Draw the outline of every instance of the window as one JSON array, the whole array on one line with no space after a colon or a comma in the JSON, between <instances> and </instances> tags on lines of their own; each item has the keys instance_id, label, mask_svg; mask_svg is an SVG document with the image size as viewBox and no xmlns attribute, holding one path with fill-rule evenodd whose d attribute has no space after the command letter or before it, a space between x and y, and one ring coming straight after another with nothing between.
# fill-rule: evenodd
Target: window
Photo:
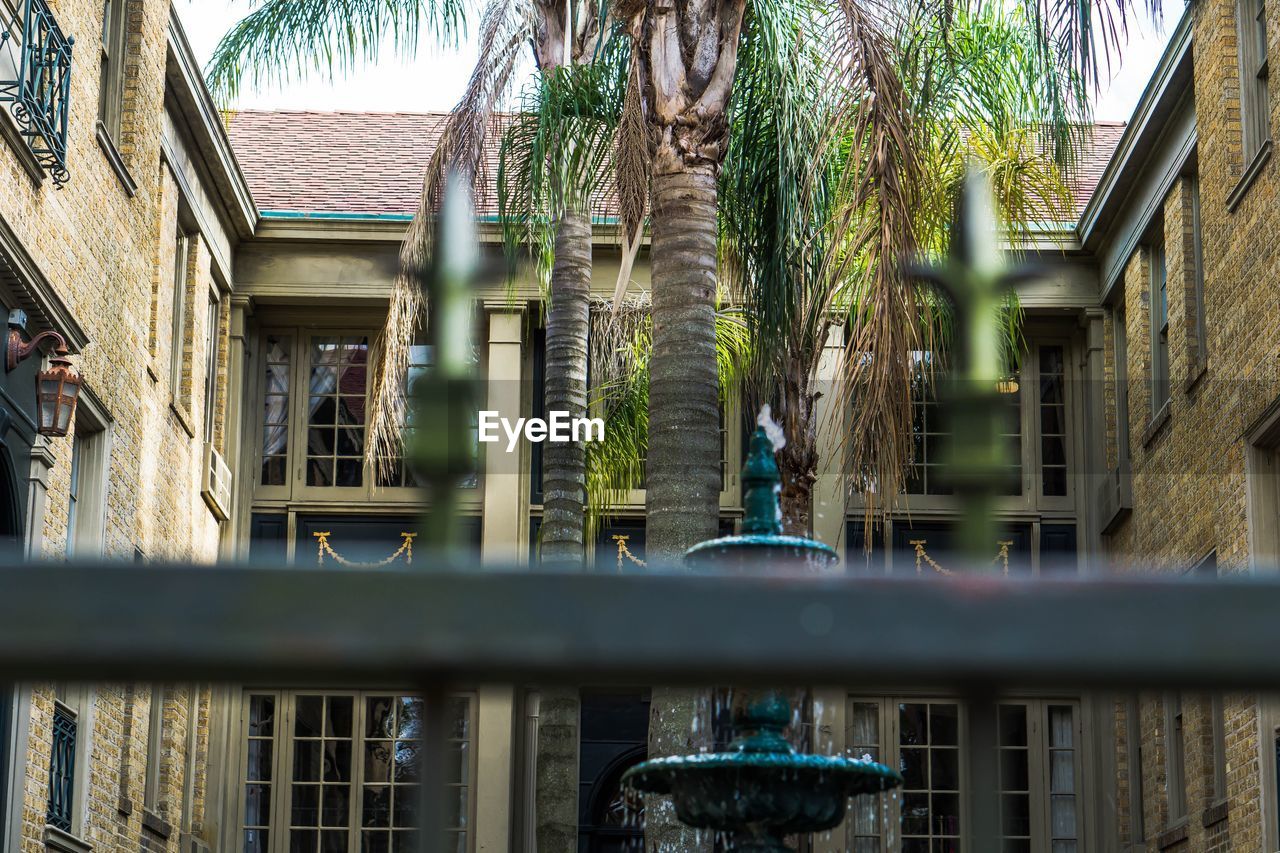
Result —
<instances>
[{"instance_id":1,"label":"window","mask_svg":"<svg viewBox=\"0 0 1280 853\"><path fill-rule=\"evenodd\" d=\"M1227 800L1226 751L1226 740L1224 698L1221 694L1215 694L1210 699L1212 758L1211 801L1215 803Z\"/></svg>"},{"instance_id":2,"label":"window","mask_svg":"<svg viewBox=\"0 0 1280 853\"><path fill-rule=\"evenodd\" d=\"M1040 346L1039 352L1039 421L1041 440L1041 454L1040 458L1042 495L1046 497L1064 497L1068 494L1067 487L1068 474L1066 448L1067 411L1066 406L1066 375L1064 351L1063 346Z\"/></svg>"},{"instance_id":3,"label":"window","mask_svg":"<svg viewBox=\"0 0 1280 853\"><path fill-rule=\"evenodd\" d=\"M208 306L206 328L207 332L206 357L204 380L204 441L212 446L216 435L216 423L217 385L220 357L221 330L220 325L220 303L216 295L211 293Z\"/></svg>"},{"instance_id":4,"label":"window","mask_svg":"<svg viewBox=\"0 0 1280 853\"><path fill-rule=\"evenodd\" d=\"M124 93L125 56L128 34L128 0L105 0L103 7L103 23L100 59L100 81L99 120L102 127L115 143L120 140Z\"/></svg>"},{"instance_id":5,"label":"window","mask_svg":"<svg viewBox=\"0 0 1280 853\"><path fill-rule=\"evenodd\" d=\"M1270 138L1268 84L1269 75L1267 53L1266 12L1265 0L1239 0L1237 11L1239 54L1241 113L1244 158L1246 165L1252 162Z\"/></svg>"},{"instance_id":6,"label":"window","mask_svg":"<svg viewBox=\"0 0 1280 853\"><path fill-rule=\"evenodd\" d=\"M1127 769L1129 828L1129 843L1131 848L1138 848L1145 842L1145 825L1143 787L1143 758L1141 716L1141 699L1134 695L1127 702L1125 706L1126 765Z\"/></svg>"},{"instance_id":7,"label":"window","mask_svg":"<svg viewBox=\"0 0 1280 853\"><path fill-rule=\"evenodd\" d=\"M1158 416L1169 399L1170 394L1169 371L1169 335L1166 260L1162 237L1148 245L1150 300L1150 329L1152 354L1151 387L1152 396L1151 415L1152 421Z\"/></svg>"},{"instance_id":8,"label":"window","mask_svg":"<svg viewBox=\"0 0 1280 853\"><path fill-rule=\"evenodd\" d=\"M1122 467L1130 458L1127 331L1125 306L1121 304L1113 309L1112 320L1116 418L1117 455Z\"/></svg>"},{"instance_id":9,"label":"window","mask_svg":"<svg viewBox=\"0 0 1280 853\"><path fill-rule=\"evenodd\" d=\"M69 479L66 553L68 557L100 555L103 551L105 526L105 505L108 467L109 435L105 419L83 392L76 409Z\"/></svg>"},{"instance_id":10,"label":"window","mask_svg":"<svg viewBox=\"0 0 1280 853\"><path fill-rule=\"evenodd\" d=\"M1197 176L1193 175L1187 179L1189 185L1193 273L1191 277L1190 299L1193 311L1192 322L1192 347L1191 360L1193 366L1203 365L1207 357L1207 334L1205 314L1204 279L1204 266L1202 232L1200 188Z\"/></svg>"},{"instance_id":11,"label":"window","mask_svg":"<svg viewBox=\"0 0 1280 853\"><path fill-rule=\"evenodd\" d=\"M170 360L170 388L175 401L185 401L186 358L188 345L187 292L190 280L189 270L194 240L180 226L175 239Z\"/></svg>"},{"instance_id":12,"label":"window","mask_svg":"<svg viewBox=\"0 0 1280 853\"><path fill-rule=\"evenodd\" d=\"M81 833L83 788L87 782L85 757L88 753L87 742L91 727L92 692L89 688L59 683L54 686L54 702L52 714L49 766L49 783L46 814L46 821L49 826L70 834Z\"/></svg>"},{"instance_id":13,"label":"window","mask_svg":"<svg viewBox=\"0 0 1280 853\"><path fill-rule=\"evenodd\" d=\"M1178 693L1172 693L1165 696L1166 769L1166 783L1168 803L1168 821L1171 824L1186 817L1185 741L1184 718L1182 696Z\"/></svg>"},{"instance_id":14,"label":"window","mask_svg":"<svg viewBox=\"0 0 1280 853\"><path fill-rule=\"evenodd\" d=\"M402 459L379 474L365 463L367 434L372 396L373 359L371 331L359 330L311 334L296 329L265 333L261 348L263 399L258 498L275 499L308 494L314 498L363 497L397 501L418 500L418 492L406 490L417 483ZM431 347L420 343L411 347L405 394L432 363ZM472 411L473 436L472 451L478 457L475 429L478 412ZM461 486L475 489L479 478L474 476ZM412 422L406 419L405 430L412 429Z\"/></svg>"},{"instance_id":15,"label":"window","mask_svg":"<svg viewBox=\"0 0 1280 853\"><path fill-rule=\"evenodd\" d=\"M267 335L264 340L263 353L265 383L260 482L263 486L285 486L288 481L289 421L292 343L291 336Z\"/></svg>"},{"instance_id":16,"label":"window","mask_svg":"<svg viewBox=\"0 0 1280 853\"><path fill-rule=\"evenodd\" d=\"M253 691L246 695L246 722L241 755L243 795L242 853L384 853L416 849L413 813L418 795L416 758L418 753L422 712L421 699L392 693L362 692ZM458 843L449 850L468 850L474 749L473 701L464 695L451 699L452 728L446 765L450 789L448 819Z\"/></svg>"},{"instance_id":17,"label":"window","mask_svg":"<svg viewBox=\"0 0 1280 853\"><path fill-rule=\"evenodd\" d=\"M188 686L188 695L186 723L187 727L183 780L183 794L181 824L182 831L190 833L193 828L196 793L196 777L199 770L197 759L199 744L200 717L202 688L197 684Z\"/></svg>"},{"instance_id":18,"label":"window","mask_svg":"<svg viewBox=\"0 0 1280 853\"><path fill-rule=\"evenodd\" d=\"M160 798L161 764L165 723L165 691L162 685L154 685L151 690L147 741L146 746L146 758L143 806L153 813L157 813Z\"/></svg>"},{"instance_id":19,"label":"window","mask_svg":"<svg viewBox=\"0 0 1280 853\"><path fill-rule=\"evenodd\" d=\"M897 767L905 779L900 800L883 815L879 804L871 797L855 802L847 825L848 847L854 853L898 853L897 846L889 846L893 826L900 820L901 853L967 853L964 709L956 700L910 699L855 699L851 702L846 743L853 756L867 756ZM998 740L1000 756L1002 851L1015 853L1078 853L1080 841L1081 746L1078 707L1074 702L1006 700L999 705Z\"/></svg>"},{"instance_id":20,"label":"window","mask_svg":"<svg viewBox=\"0 0 1280 853\"><path fill-rule=\"evenodd\" d=\"M948 495L952 493L945 474L947 446L952 434L936 395L936 382L927 369L928 354L919 359L920 368L915 372L912 394L914 464L912 475L906 485L907 493L921 495ZM1006 460L1009 466L1002 482L1001 494L1013 496L1022 494L1022 439L1021 392L1019 376L1015 374L1000 384L1001 400L1000 436L1006 445Z\"/></svg>"}]
</instances>

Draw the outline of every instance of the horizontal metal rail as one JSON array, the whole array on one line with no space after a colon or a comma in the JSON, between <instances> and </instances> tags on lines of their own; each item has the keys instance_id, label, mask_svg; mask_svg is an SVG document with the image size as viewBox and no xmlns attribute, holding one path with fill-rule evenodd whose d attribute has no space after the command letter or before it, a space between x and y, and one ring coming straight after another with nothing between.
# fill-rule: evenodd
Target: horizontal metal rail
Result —
<instances>
[{"instance_id":1,"label":"horizontal metal rail","mask_svg":"<svg viewBox=\"0 0 1280 853\"><path fill-rule=\"evenodd\" d=\"M1203 581L1158 578L1031 581L986 577L909 579L720 577L654 573L638 576L501 571L353 571L103 564L0 566L0 678L282 680L355 686L394 683L738 684L829 685L886 688L926 685L962 689L1156 687L1260 689L1280 686L1280 578Z\"/></svg>"}]
</instances>

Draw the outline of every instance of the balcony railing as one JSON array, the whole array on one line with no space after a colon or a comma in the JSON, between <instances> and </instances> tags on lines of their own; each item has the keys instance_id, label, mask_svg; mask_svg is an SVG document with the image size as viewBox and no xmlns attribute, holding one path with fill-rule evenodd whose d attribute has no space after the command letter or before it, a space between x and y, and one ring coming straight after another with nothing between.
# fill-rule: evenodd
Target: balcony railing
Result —
<instances>
[{"instance_id":1,"label":"balcony railing","mask_svg":"<svg viewBox=\"0 0 1280 853\"><path fill-rule=\"evenodd\" d=\"M16 78L0 78L0 102L7 102L22 135L38 161L59 188L69 180L67 165L67 138L73 39L64 35L45 0L24 0L21 37L16 43L9 29L0 32L0 48L15 54Z\"/></svg>"}]
</instances>

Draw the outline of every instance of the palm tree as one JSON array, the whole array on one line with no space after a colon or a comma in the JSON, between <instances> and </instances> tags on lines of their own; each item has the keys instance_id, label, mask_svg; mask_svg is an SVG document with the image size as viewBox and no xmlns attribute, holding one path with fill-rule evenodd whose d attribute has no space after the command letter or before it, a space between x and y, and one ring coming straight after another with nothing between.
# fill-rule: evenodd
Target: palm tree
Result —
<instances>
[{"instance_id":1,"label":"palm tree","mask_svg":"<svg viewBox=\"0 0 1280 853\"><path fill-rule=\"evenodd\" d=\"M821 8L811 5L781 21L758 13L755 37L749 37L742 51L740 83L731 112L731 143L722 177L720 202L726 273L744 303L754 345L748 397L753 408L770 401L788 440L778 459L783 476L783 510L787 531L803 535L810 531L811 492L818 465L816 400L820 393L836 394L842 413L860 389L863 345L848 351L838 380L820 391L814 381L818 363L834 324L857 331L872 313L863 302L875 294L876 259L833 243L832 221L843 205L841 175L851 170L864 171L863 152L838 122L841 105L829 96L824 70L825 52L813 34L823 34ZM1034 29L1016 14L958 11L945 38L931 20L909 21L896 36L894 48L912 121L908 130L920 164L909 229L925 253L945 250L946 228L969 158L993 175L1004 218L1021 237L1033 222L1064 219L1070 202L1061 166L1044 156L1055 149L1067 165L1085 128L1084 99L1077 75L1060 76L1034 48ZM892 441L853 442L850 483L889 483L910 464L910 434ZM948 311L925 291L914 297L919 321L899 344L904 366L917 371L922 362L905 358L915 349L946 351ZM892 485L877 507L887 513L898 490ZM1018 326L1007 322L1009 350L1016 350ZM853 432L879 435L870 419ZM855 411L875 415L859 398Z\"/></svg>"}]
</instances>

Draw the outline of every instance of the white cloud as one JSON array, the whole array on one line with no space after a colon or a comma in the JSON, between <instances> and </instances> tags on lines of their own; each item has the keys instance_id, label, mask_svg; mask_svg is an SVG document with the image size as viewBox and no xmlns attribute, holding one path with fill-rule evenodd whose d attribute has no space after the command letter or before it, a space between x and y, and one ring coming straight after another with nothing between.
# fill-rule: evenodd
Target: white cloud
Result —
<instances>
[{"instance_id":1,"label":"white cloud","mask_svg":"<svg viewBox=\"0 0 1280 853\"><path fill-rule=\"evenodd\" d=\"M459 49L440 49L424 38L415 58L389 57L331 81L318 74L292 85L267 87L260 91L246 91L237 105L244 108L283 109L404 111L441 111L450 109L459 99L476 56L474 40L467 40ZM1111 80L1102 87L1094 108L1097 119L1128 120L1166 44L1168 34L1183 12L1183 0L1163 0L1163 21L1158 25L1142 12L1131 19L1128 40L1113 60ZM221 36L251 8L249 0L178 0L179 12L199 61L206 62Z\"/></svg>"}]
</instances>

